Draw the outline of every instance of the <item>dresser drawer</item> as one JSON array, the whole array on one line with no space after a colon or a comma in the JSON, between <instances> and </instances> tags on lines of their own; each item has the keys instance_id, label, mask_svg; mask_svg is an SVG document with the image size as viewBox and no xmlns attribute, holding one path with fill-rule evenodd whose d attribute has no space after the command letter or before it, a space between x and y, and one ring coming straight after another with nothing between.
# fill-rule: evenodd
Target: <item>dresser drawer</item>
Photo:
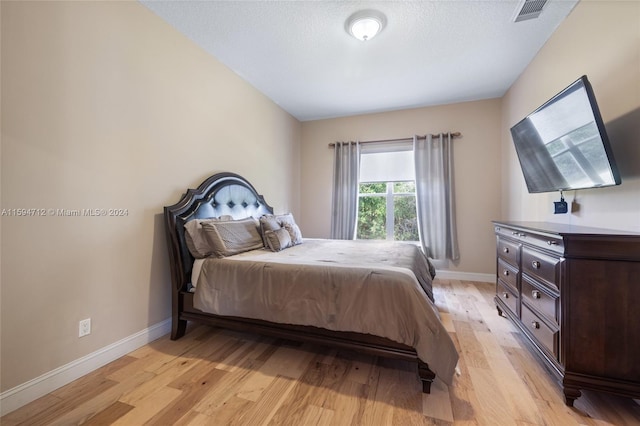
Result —
<instances>
[{"instance_id":1,"label":"dresser drawer","mask_svg":"<svg viewBox=\"0 0 640 426\"><path fill-rule=\"evenodd\" d=\"M543 254L526 247L523 247L522 254L522 268L524 272L541 279L553 287L559 288L558 282L560 263L560 259Z\"/></svg>"},{"instance_id":2,"label":"dresser drawer","mask_svg":"<svg viewBox=\"0 0 640 426\"><path fill-rule=\"evenodd\" d=\"M509 309L517 318L517 312L518 298L502 280L498 279L496 289L496 295Z\"/></svg>"},{"instance_id":3,"label":"dresser drawer","mask_svg":"<svg viewBox=\"0 0 640 426\"><path fill-rule=\"evenodd\" d=\"M555 359L558 360L558 340L559 332L555 329L553 329L548 326L534 313L524 304L521 307L521 320L524 327L533 335L540 345L547 349L549 353L553 354Z\"/></svg>"},{"instance_id":4,"label":"dresser drawer","mask_svg":"<svg viewBox=\"0 0 640 426\"><path fill-rule=\"evenodd\" d=\"M496 235L506 236L513 239L539 247L543 249L549 250L560 254L564 254L564 245L563 238L559 235L543 233L534 233L524 229L518 229L496 224L494 228Z\"/></svg>"},{"instance_id":5,"label":"dresser drawer","mask_svg":"<svg viewBox=\"0 0 640 426\"><path fill-rule=\"evenodd\" d=\"M508 241L504 239L499 237L498 240L497 251L498 257L509 263L514 266L517 266L518 262L518 252L520 244L514 242Z\"/></svg>"},{"instance_id":6,"label":"dresser drawer","mask_svg":"<svg viewBox=\"0 0 640 426\"><path fill-rule=\"evenodd\" d=\"M499 279L503 281L510 286L514 292L518 293L518 287L517 283L518 279L518 270L514 267L507 263L500 258L498 261L498 267L497 274Z\"/></svg>"},{"instance_id":7,"label":"dresser drawer","mask_svg":"<svg viewBox=\"0 0 640 426\"><path fill-rule=\"evenodd\" d=\"M564 254L564 246L563 239L559 236L544 235L540 234L525 233L523 237L521 234L521 241L534 245L543 249L550 250L559 254Z\"/></svg>"},{"instance_id":8,"label":"dresser drawer","mask_svg":"<svg viewBox=\"0 0 640 426\"><path fill-rule=\"evenodd\" d=\"M551 322L559 325L558 306L558 297L554 295L548 290L540 288L534 283L530 281L527 277L523 276L521 283L521 291L522 299L532 307L542 314Z\"/></svg>"}]
</instances>

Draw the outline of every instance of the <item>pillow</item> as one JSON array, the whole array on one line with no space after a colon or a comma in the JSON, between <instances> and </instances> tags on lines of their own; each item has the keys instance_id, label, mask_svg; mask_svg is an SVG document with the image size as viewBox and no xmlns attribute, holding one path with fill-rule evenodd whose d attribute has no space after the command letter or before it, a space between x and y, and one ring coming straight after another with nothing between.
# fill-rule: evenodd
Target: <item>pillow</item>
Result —
<instances>
[{"instance_id":1,"label":"pillow","mask_svg":"<svg viewBox=\"0 0 640 426\"><path fill-rule=\"evenodd\" d=\"M290 225L289 233L293 245L302 244L302 235L299 228L295 222L294 216L290 213L278 215L263 215L260 219L260 230L264 243L265 247L270 248L265 234L268 231L274 231L285 227L285 225Z\"/></svg>"},{"instance_id":2,"label":"pillow","mask_svg":"<svg viewBox=\"0 0 640 426\"><path fill-rule=\"evenodd\" d=\"M260 227L260 231L263 241L265 247L269 247L265 234L268 231L274 231L281 228L279 223L274 215L264 215L259 218Z\"/></svg>"},{"instance_id":3,"label":"pillow","mask_svg":"<svg viewBox=\"0 0 640 426\"><path fill-rule=\"evenodd\" d=\"M291 244L293 245L297 245L302 244L303 240L301 231L297 224L293 223L294 224L285 223L283 227L290 234Z\"/></svg>"},{"instance_id":4,"label":"pillow","mask_svg":"<svg viewBox=\"0 0 640 426\"><path fill-rule=\"evenodd\" d=\"M185 242L192 256L197 259L207 257L212 254L209 244L205 239L202 229L202 222L228 221L234 219L229 215L225 215L218 218L196 219L188 221L184 224L185 232Z\"/></svg>"},{"instance_id":5,"label":"pillow","mask_svg":"<svg viewBox=\"0 0 640 426\"><path fill-rule=\"evenodd\" d=\"M261 226L265 231L272 230L276 230L280 228L281 228L281 226L275 215L264 215L262 216L261 216L259 221Z\"/></svg>"},{"instance_id":6,"label":"pillow","mask_svg":"<svg viewBox=\"0 0 640 426\"><path fill-rule=\"evenodd\" d=\"M276 216L276 219L281 226L283 226L286 224L291 224L291 225L295 224L295 220L292 214L290 213L286 213L288 214L284 214Z\"/></svg>"},{"instance_id":7,"label":"pillow","mask_svg":"<svg viewBox=\"0 0 640 426\"><path fill-rule=\"evenodd\" d=\"M269 230L265 232L265 237L267 241L268 246L271 251L277 252L289 247L292 245L290 235L288 231L283 228L275 230Z\"/></svg>"},{"instance_id":8,"label":"pillow","mask_svg":"<svg viewBox=\"0 0 640 426\"><path fill-rule=\"evenodd\" d=\"M207 242L213 255L220 257L224 257L263 247L263 242L258 229L258 222L252 218L247 218L242 220L202 222L202 227L205 239Z\"/></svg>"}]
</instances>

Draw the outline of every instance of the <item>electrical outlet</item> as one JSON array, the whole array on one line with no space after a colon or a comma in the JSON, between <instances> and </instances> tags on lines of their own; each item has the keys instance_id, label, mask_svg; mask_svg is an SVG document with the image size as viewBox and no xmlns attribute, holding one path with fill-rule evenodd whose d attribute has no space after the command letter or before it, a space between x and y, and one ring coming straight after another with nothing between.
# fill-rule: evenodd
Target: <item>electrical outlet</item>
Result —
<instances>
[{"instance_id":1,"label":"electrical outlet","mask_svg":"<svg viewBox=\"0 0 640 426\"><path fill-rule=\"evenodd\" d=\"M82 337L90 334L91 332L91 320L92 319L89 318L82 320L79 323L79 337Z\"/></svg>"}]
</instances>

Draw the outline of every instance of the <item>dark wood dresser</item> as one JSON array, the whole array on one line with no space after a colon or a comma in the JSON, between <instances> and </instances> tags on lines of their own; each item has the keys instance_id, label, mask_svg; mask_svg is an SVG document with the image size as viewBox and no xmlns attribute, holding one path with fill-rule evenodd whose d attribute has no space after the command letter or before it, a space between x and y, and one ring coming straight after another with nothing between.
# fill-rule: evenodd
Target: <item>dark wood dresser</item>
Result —
<instances>
[{"instance_id":1,"label":"dark wood dresser","mask_svg":"<svg viewBox=\"0 0 640 426\"><path fill-rule=\"evenodd\" d=\"M505 315L517 325L533 352L562 385L566 404L571 407L584 389L608 392L636 398L640 396L640 234L551 223L533 222L505 222L493 221L497 243L497 273L495 302L500 315Z\"/></svg>"}]
</instances>

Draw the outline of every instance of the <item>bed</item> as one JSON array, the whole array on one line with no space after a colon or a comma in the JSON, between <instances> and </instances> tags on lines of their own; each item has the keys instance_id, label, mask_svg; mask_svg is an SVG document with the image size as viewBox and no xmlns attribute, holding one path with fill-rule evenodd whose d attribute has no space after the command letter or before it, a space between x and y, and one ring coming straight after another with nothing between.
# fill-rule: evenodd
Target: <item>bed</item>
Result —
<instances>
[{"instance_id":1,"label":"bed","mask_svg":"<svg viewBox=\"0 0 640 426\"><path fill-rule=\"evenodd\" d=\"M227 171L210 176L196 189L189 189L176 204L164 208L172 281L172 322L171 339L178 339L185 334L187 322L192 321L234 330L305 342L416 362L423 392L428 393L436 375L450 385L458 358L453 342L442 324L434 304L431 283L434 270L420 250L409 244L310 239L303 238L292 215L274 215L274 210L245 178ZM239 229L250 234L242 248L227 244L220 252L202 245L197 236L208 231L207 238L226 232L236 235ZM271 223L280 224L271 229Z\"/></svg>"}]
</instances>

